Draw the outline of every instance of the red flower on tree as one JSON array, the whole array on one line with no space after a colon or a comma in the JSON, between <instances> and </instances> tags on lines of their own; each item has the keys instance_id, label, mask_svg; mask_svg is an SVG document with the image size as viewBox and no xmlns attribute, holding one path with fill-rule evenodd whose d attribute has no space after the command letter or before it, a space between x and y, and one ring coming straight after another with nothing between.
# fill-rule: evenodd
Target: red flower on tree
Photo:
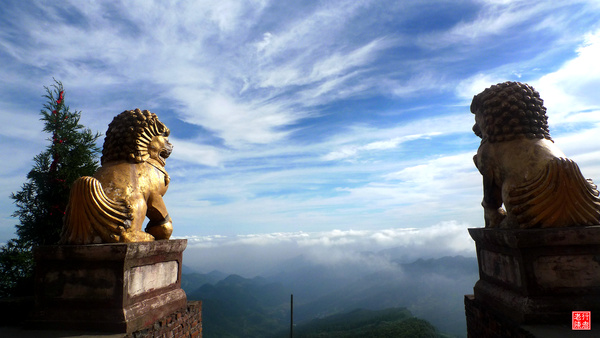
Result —
<instances>
[{"instance_id":1,"label":"red flower on tree","mask_svg":"<svg viewBox=\"0 0 600 338\"><path fill-rule=\"evenodd\" d=\"M57 101L56 102L59 106L62 103L63 99L63 91L60 91L59 93L59 97Z\"/></svg>"}]
</instances>

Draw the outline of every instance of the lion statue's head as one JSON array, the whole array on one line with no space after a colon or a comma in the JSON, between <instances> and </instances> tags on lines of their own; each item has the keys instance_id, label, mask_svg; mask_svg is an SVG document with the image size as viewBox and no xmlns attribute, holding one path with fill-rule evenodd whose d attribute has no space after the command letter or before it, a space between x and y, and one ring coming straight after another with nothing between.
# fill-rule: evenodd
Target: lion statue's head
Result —
<instances>
[{"instance_id":1,"label":"lion statue's head","mask_svg":"<svg viewBox=\"0 0 600 338\"><path fill-rule=\"evenodd\" d=\"M513 140L520 136L530 139L547 139L552 141L549 132L545 107L539 93L527 84L516 82L504 82L490 87L474 97L470 108L472 113L476 115L476 123L473 127L474 134L489 142L500 142Z\"/></svg>"},{"instance_id":2,"label":"lion statue's head","mask_svg":"<svg viewBox=\"0 0 600 338\"><path fill-rule=\"evenodd\" d=\"M139 163L144 162L151 158L158 161L161 165L165 166L165 160L171 153L172 147L167 138L171 131L161 122L158 119L156 115L146 110L135 109L125 111L116 116L109 125L104 142L101 160L101 164L113 161L120 161L124 160L133 163Z\"/></svg>"}]
</instances>

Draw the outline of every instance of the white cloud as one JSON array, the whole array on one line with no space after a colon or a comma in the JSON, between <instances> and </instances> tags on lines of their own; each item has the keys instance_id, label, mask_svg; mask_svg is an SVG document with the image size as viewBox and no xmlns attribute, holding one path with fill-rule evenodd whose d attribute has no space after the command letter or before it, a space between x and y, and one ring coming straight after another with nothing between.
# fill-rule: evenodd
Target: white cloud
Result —
<instances>
[{"instance_id":1,"label":"white cloud","mask_svg":"<svg viewBox=\"0 0 600 338\"><path fill-rule=\"evenodd\" d=\"M210 232L223 233L221 229L235 229L243 233L251 231L269 232L284 229L300 229L307 231L352 227L356 229L367 229L391 227L400 224L408 224L417 227L444 219L455 219L478 224L481 210L481 179L472 162L473 151L463 154L431 158L424 166L419 159L397 161L392 164L377 161L356 163L351 166L341 163L324 167L315 162L307 162L296 166L288 162L284 168L269 168L270 162L261 170L243 170L227 167L213 169L203 175L199 175L200 170L192 171L170 170L174 182L165 198L177 225L175 233L197 233L202 229ZM175 181L184 180L185 185L177 185Z\"/></svg>"},{"instance_id":2,"label":"white cloud","mask_svg":"<svg viewBox=\"0 0 600 338\"><path fill-rule=\"evenodd\" d=\"M505 8L498 7L497 2L483 11L477 19L471 22L461 22L445 34L447 44L477 39L481 37L501 33L507 28L529 19L537 10L524 7L525 1L511 1L501 3Z\"/></svg>"},{"instance_id":3,"label":"white cloud","mask_svg":"<svg viewBox=\"0 0 600 338\"><path fill-rule=\"evenodd\" d=\"M342 148L333 152L331 152L322 157L322 159L326 161L330 161L342 159L355 156L360 148L361 147L353 147L345 146L347 147L342 147Z\"/></svg>"},{"instance_id":4,"label":"white cloud","mask_svg":"<svg viewBox=\"0 0 600 338\"><path fill-rule=\"evenodd\" d=\"M219 41L216 46L209 40L216 34L227 34L248 28L244 24L253 22L266 3L259 1L247 4L234 1L225 1L215 5L191 2L168 5L142 3L98 6L88 6L78 2L72 3L85 15L80 19L92 25L93 29L65 23L51 5L39 5L56 21L45 30L43 22L37 22L27 15L23 15L24 22L31 22L28 30L36 40L46 45L33 53L25 44L12 52L24 63L44 68L50 63L50 71L55 71L64 83L81 89L106 85L132 88L149 84L156 87L155 91L168 87L157 99L168 98L183 106L182 117L215 132L229 144L238 145L246 143L268 143L286 136L278 129L297 120L299 116L283 105L275 103L263 104L264 98L257 101L236 97L239 90L236 84L253 73L253 66L242 67L242 61L248 56L243 54L243 45L235 46L223 55L214 49L232 41ZM112 15L106 15L107 7L112 7ZM108 120L113 112L103 112ZM213 55L220 55L215 64ZM92 107L85 107L89 110L97 110Z\"/></svg>"},{"instance_id":5,"label":"white cloud","mask_svg":"<svg viewBox=\"0 0 600 338\"><path fill-rule=\"evenodd\" d=\"M424 91L431 92L442 92L451 88L452 84L446 79L434 70L431 69L432 63L430 62L420 62L417 64L411 64L408 66L416 70L407 80L399 80L384 78L381 84L380 89L385 92L390 92L392 95L402 97L408 97L418 95ZM440 69L444 66L440 65Z\"/></svg>"},{"instance_id":6,"label":"white cloud","mask_svg":"<svg viewBox=\"0 0 600 338\"><path fill-rule=\"evenodd\" d=\"M381 38L372 41L349 52L345 53L336 52L336 53L316 62L313 67L309 78L314 82L333 76L337 76L341 74L346 74L350 69L361 66L364 66L372 63L377 53L381 50L390 45L385 39Z\"/></svg>"},{"instance_id":7,"label":"white cloud","mask_svg":"<svg viewBox=\"0 0 600 338\"><path fill-rule=\"evenodd\" d=\"M487 38L486 42L495 43L490 38L500 39L508 30L529 22L534 22L538 25L531 25L526 28L534 31L554 29L561 26L559 24L561 12L561 7L572 5L573 2L566 3L551 1L539 1L535 2L520 0L490 0L479 1L483 5L478 12L477 17L470 21L461 21L449 30L432 33L421 37L419 43L423 46L433 49L437 49L460 45L479 45L483 48L488 47L480 43ZM539 17L552 18L552 20L540 20Z\"/></svg>"},{"instance_id":8,"label":"white cloud","mask_svg":"<svg viewBox=\"0 0 600 338\"><path fill-rule=\"evenodd\" d=\"M480 93L491 86L499 83L507 81L508 79L495 74L490 74L478 73L478 74L463 80L458 84L455 91L458 97L459 97L470 103L474 96Z\"/></svg>"},{"instance_id":9,"label":"white cloud","mask_svg":"<svg viewBox=\"0 0 600 338\"><path fill-rule=\"evenodd\" d=\"M204 127L215 132L224 139L226 144L235 147L242 147L247 144L262 144L275 142L285 137L290 132L281 130L282 127L290 125L305 115L294 111L290 108L280 103L240 101L223 93L181 87L172 90L172 96L184 103L185 107L181 114L184 121Z\"/></svg>"},{"instance_id":10,"label":"white cloud","mask_svg":"<svg viewBox=\"0 0 600 338\"><path fill-rule=\"evenodd\" d=\"M335 148L320 158L325 161L330 161L346 159L353 160L362 154L371 155L375 152L397 148L404 143L419 140L426 140L455 133L461 133L470 131L472 123L472 116L466 112L459 115L450 115L438 118L423 119L408 123L386 128L382 127L376 128L370 128L362 126L355 126L349 129L347 133L337 135L328 142L327 146Z\"/></svg>"},{"instance_id":11,"label":"white cloud","mask_svg":"<svg viewBox=\"0 0 600 338\"><path fill-rule=\"evenodd\" d=\"M403 169L400 171L384 175L387 180L395 180L414 183L424 184L419 190L429 191L437 187L439 188L444 185L449 184L456 185L464 187L463 182L456 182L457 177L451 177L448 175L459 175L466 174L470 176L476 171L472 159L475 151L456 155L444 156L429 160L421 164Z\"/></svg>"},{"instance_id":12,"label":"white cloud","mask_svg":"<svg viewBox=\"0 0 600 338\"><path fill-rule=\"evenodd\" d=\"M176 234L221 233L225 234L303 230L306 234L321 231L327 234L302 237L308 243L313 240L323 248L344 248L361 242L361 236L372 237L374 242L398 241L394 232L342 233L348 229L376 229L404 226L417 227L451 219L478 224L481 220L481 180L470 160L478 139L469 132L474 120L466 107L473 95L494 84L521 72L524 79L533 77L526 71L542 61L549 65L548 53L565 44L564 49L580 38L575 24L591 6L571 7L565 13L551 9L566 5L560 2L487 1L472 9L474 16L461 23L449 20L433 26L455 25L449 29L412 25L406 32L404 18L433 19L416 3L349 1L286 4L283 9L266 1L208 1L152 2L143 0L119 3L74 1L70 4L35 3L45 15L41 19L32 13L11 12L15 31L0 30L0 47L11 63L1 69L3 99L16 92L27 100L38 97L44 77L61 79L76 101L73 107L84 111L83 124L103 130L117 112L137 107L149 109L162 117L161 110L201 128L185 126L192 140L174 134L175 151L167 165L174 182L165 198L176 223ZM552 108L570 112L563 121L596 123L597 34L591 34L575 60L541 81L539 90ZM522 26L523 41L530 41L552 22L557 25L546 49L514 59L512 55L492 66L483 61L490 40L504 48L502 34ZM33 116L0 115L0 122L11 126L0 135L40 140L39 128L28 127ZM578 147L579 138L560 139L565 151L595 169L593 141ZM276 235L240 238L244 246L274 243L301 243L300 237ZM39 152L29 149L8 165L11 170L28 170L26 161ZM320 118L327 124L327 134L314 135L312 130L322 131ZM210 139L223 147L203 145L201 139ZM342 229L338 238L324 230ZM77 18L65 19L65 8ZM1 179L5 188L12 176ZM426 32L415 36L415 29Z\"/></svg>"},{"instance_id":13,"label":"white cloud","mask_svg":"<svg viewBox=\"0 0 600 338\"><path fill-rule=\"evenodd\" d=\"M200 236L188 237L188 248L186 252L186 264L207 272L215 269L231 273L240 273L247 276L252 276L262 273L271 267L296 256L303 255L313 264L329 266L343 264L354 264L373 269L379 269L392 266L390 259L399 258L407 262L420 258L437 258L445 256L460 255L474 256L475 246L468 233L468 224L450 221L419 229L413 228L393 228L378 230L335 230L319 232L299 232L287 233L283 232L229 236ZM376 253L388 249L393 249L393 258L388 255L365 254L365 252Z\"/></svg>"},{"instance_id":14,"label":"white cloud","mask_svg":"<svg viewBox=\"0 0 600 338\"><path fill-rule=\"evenodd\" d=\"M556 145L565 153L567 157L576 161L585 178L592 178L596 184L600 183L600 146L595 141L600 133L600 121L596 120L597 122L584 130L579 130L569 133L562 134L557 137L553 137ZM599 119L600 111L595 113Z\"/></svg>"},{"instance_id":15,"label":"white cloud","mask_svg":"<svg viewBox=\"0 0 600 338\"><path fill-rule=\"evenodd\" d=\"M583 111L600 110L600 105L598 101L597 89L600 85L600 70L597 66L600 55L600 30L587 34L584 42L577 51L577 56L563 64L558 70L542 77L531 84L540 92L545 105L548 109L549 121L555 123L585 121L597 121L596 114L576 114Z\"/></svg>"},{"instance_id":16,"label":"white cloud","mask_svg":"<svg viewBox=\"0 0 600 338\"><path fill-rule=\"evenodd\" d=\"M583 43L577 48L575 57L567 61L556 70L537 79L526 81L539 92L548 111L549 123L553 126L583 122L592 124L598 121L597 113L600 109L595 88L600 87L600 71L596 65L597 61L600 57L600 30L586 34ZM514 65L503 65L498 68L474 75L461 81L456 87L456 95L470 103L472 97L494 84L510 80L521 80L514 77L514 72L510 71Z\"/></svg>"},{"instance_id":17,"label":"white cloud","mask_svg":"<svg viewBox=\"0 0 600 338\"><path fill-rule=\"evenodd\" d=\"M15 105L9 102L9 98L7 98L0 103L0 126L4 126L0 130L0 137L5 137L6 142L17 142L29 144L35 143L37 145L41 148L44 140L50 137L50 134L46 134L40 131L42 130L44 123L40 120L41 116L38 109L33 113L30 111L20 111L22 108ZM41 91L44 88L40 87Z\"/></svg>"},{"instance_id":18,"label":"white cloud","mask_svg":"<svg viewBox=\"0 0 600 338\"><path fill-rule=\"evenodd\" d=\"M361 9L367 6L370 1L350 1L344 0L331 4L324 4L307 13L300 12L298 16L286 21L284 25L278 32L270 31L269 33L268 44L263 44L259 45L261 53L262 65L276 61L277 58L290 57L289 51L303 51L300 53L294 53L298 58L314 57L316 52L320 50L323 54L335 44L335 36L342 35L346 26L347 21L359 13ZM329 39L323 37L325 33ZM299 61L292 61L293 64Z\"/></svg>"},{"instance_id":19,"label":"white cloud","mask_svg":"<svg viewBox=\"0 0 600 338\"><path fill-rule=\"evenodd\" d=\"M170 136L170 142L174 145L175 149L170 158L186 162L191 163L215 167L221 165L223 160L221 153L223 150L210 146L205 145L200 142L196 143L177 139Z\"/></svg>"}]
</instances>

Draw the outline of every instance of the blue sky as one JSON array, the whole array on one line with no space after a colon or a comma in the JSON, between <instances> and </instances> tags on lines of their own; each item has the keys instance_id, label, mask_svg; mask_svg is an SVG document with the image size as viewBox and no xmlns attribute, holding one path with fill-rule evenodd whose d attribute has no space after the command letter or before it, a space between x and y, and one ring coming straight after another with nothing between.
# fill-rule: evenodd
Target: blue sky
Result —
<instances>
[{"instance_id":1,"label":"blue sky","mask_svg":"<svg viewBox=\"0 0 600 338\"><path fill-rule=\"evenodd\" d=\"M63 82L71 109L82 111L82 124L104 133L113 116L127 109L139 108L153 111L171 129L174 151L166 166L173 180L165 199L174 222L174 237L190 239L189 246L217 251L237 245L251 246L342 247L349 245L358 250L413 245L435 243L440 252L474 252L465 228L482 226L481 179L471 160L480 140L471 132L473 117L468 108L473 95L495 83L510 80L530 83L539 91L548 109L551 136L566 154L578 162L585 176L600 182L600 100L596 91L600 88L600 2L596 1L531 1L491 0L451 1L236 1L8 1L4 1L0 17L0 117L0 155L5 159L0 174L0 243L14 236L14 206L8 195L20 188L35 156L49 143L39 120L44 85L51 85L53 77Z\"/></svg>"}]
</instances>

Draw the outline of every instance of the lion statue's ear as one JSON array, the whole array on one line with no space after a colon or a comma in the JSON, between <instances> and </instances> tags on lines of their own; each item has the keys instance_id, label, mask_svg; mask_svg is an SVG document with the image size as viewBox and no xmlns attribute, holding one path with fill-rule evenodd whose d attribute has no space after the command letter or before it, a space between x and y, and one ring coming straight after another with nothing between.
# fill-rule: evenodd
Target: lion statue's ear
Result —
<instances>
[{"instance_id":1,"label":"lion statue's ear","mask_svg":"<svg viewBox=\"0 0 600 338\"><path fill-rule=\"evenodd\" d=\"M145 162L151 157L150 150L150 146L152 141L155 136L167 136L170 134L170 130L161 122L156 117L156 115L146 110L141 112L143 115L146 123L144 128L140 128L137 130L138 136L136 139L136 162Z\"/></svg>"},{"instance_id":2,"label":"lion statue's ear","mask_svg":"<svg viewBox=\"0 0 600 338\"><path fill-rule=\"evenodd\" d=\"M138 163L146 161L150 156L149 148L153 137L153 131L149 130L152 128L144 128L138 131L138 137L136 138L135 155L135 159Z\"/></svg>"}]
</instances>

